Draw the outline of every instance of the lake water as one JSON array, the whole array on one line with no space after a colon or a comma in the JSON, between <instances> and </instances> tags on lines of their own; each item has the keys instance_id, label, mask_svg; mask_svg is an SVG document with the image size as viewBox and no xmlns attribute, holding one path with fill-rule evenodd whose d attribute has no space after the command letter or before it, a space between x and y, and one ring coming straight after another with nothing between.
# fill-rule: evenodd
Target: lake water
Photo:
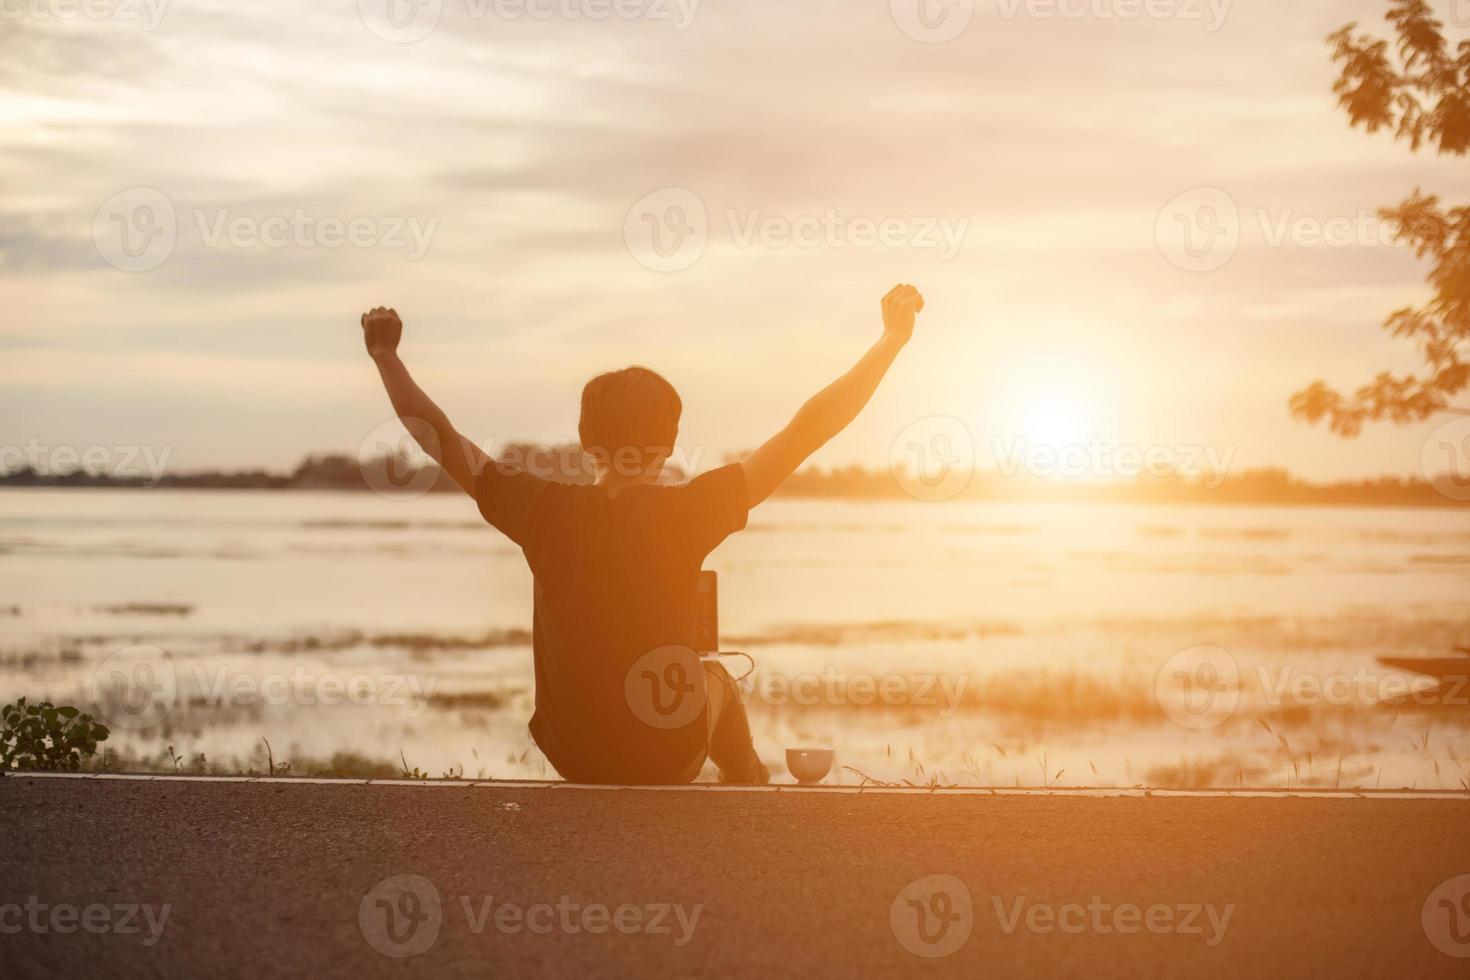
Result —
<instances>
[{"instance_id":1,"label":"lake water","mask_svg":"<svg viewBox=\"0 0 1470 980\"><path fill-rule=\"evenodd\" d=\"M723 646L754 656L749 704L758 750L784 779L783 748L813 743L838 748L837 780L989 785L1328 786L1463 788L1470 765L1470 689L1416 694L1428 681L1377 665L1379 655L1441 657L1470 642L1470 512L1446 510L875 502L773 500L707 562L720 573ZM265 770L265 745L296 774L366 762L490 778L554 777L524 728L531 709L530 576L517 549L480 521L471 502L456 495L392 501L367 493L198 491L0 490L0 693L96 706L113 724L110 767ZM161 684L145 710L117 700L105 680L147 664Z\"/></svg>"}]
</instances>

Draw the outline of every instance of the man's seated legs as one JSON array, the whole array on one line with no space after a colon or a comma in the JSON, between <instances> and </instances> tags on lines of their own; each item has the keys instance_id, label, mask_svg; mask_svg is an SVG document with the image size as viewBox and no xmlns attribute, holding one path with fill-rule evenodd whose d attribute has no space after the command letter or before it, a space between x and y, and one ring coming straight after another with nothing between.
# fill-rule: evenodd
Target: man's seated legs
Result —
<instances>
[{"instance_id":1,"label":"man's seated legs","mask_svg":"<svg viewBox=\"0 0 1470 980\"><path fill-rule=\"evenodd\" d=\"M769 782L769 771L760 760L755 751L744 704L736 683L721 663L705 661L704 665L708 703L709 735L709 757L719 769L722 783L763 784Z\"/></svg>"}]
</instances>

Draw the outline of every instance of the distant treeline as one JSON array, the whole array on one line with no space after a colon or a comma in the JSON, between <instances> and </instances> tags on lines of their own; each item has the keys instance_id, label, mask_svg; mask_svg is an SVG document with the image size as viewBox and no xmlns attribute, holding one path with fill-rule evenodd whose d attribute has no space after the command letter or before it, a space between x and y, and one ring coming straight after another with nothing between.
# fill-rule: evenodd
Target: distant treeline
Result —
<instances>
[{"instance_id":1,"label":"distant treeline","mask_svg":"<svg viewBox=\"0 0 1470 980\"><path fill-rule=\"evenodd\" d=\"M1283 469L1263 468L1206 481L1176 475L1139 477L1132 479L1094 482L1019 475L1010 477L993 471L978 471L957 500L1024 500L1070 502L1103 501L1141 503L1191 503L1365 506L1466 506L1466 502L1451 496L1448 476L1435 482L1387 477L1358 481L1319 484L1296 479ZM814 467L793 476L782 487L781 494L806 497L889 498L908 496L888 470L867 470L857 466L824 471ZM1465 498L1470 488L1458 487L1457 496Z\"/></svg>"},{"instance_id":2,"label":"distant treeline","mask_svg":"<svg viewBox=\"0 0 1470 980\"><path fill-rule=\"evenodd\" d=\"M1258 469L1206 481L1171 475L1101 482L1054 479L1026 475L1008 476L992 471L977 471L956 500L1111 501L1115 502L1378 506L1464 506L1468 488L1450 485L1450 476L1435 482L1388 477L1362 481L1319 484L1298 480L1282 469ZM458 489L435 467L417 467L402 458L384 457L363 461L348 455L310 456L288 474L262 470L144 475L90 473L80 470L65 474L42 473L26 467L0 475L0 486L294 490L305 489L450 492ZM849 466L829 469L813 467L791 476L779 492L785 497L913 500L891 471ZM574 446L546 447L513 444L500 458L512 466L561 483L592 483L591 462ZM665 477L675 483L685 477L675 469Z\"/></svg>"}]
</instances>

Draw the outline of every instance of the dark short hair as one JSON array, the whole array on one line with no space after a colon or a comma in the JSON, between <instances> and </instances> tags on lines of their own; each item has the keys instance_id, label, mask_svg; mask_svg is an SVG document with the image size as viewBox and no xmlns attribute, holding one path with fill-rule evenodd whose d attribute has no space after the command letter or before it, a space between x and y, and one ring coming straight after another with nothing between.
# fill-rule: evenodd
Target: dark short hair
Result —
<instances>
[{"instance_id":1,"label":"dark short hair","mask_svg":"<svg viewBox=\"0 0 1470 980\"><path fill-rule=\"evenodd\" d=\"M582 393L579 435L584 451L605 460L621 452L636 451L643 458L672 453L682 411L682 401L673 386L659 374L647 368L635 366L596 376L586 384Z\"/></svg>"}]
</instances>

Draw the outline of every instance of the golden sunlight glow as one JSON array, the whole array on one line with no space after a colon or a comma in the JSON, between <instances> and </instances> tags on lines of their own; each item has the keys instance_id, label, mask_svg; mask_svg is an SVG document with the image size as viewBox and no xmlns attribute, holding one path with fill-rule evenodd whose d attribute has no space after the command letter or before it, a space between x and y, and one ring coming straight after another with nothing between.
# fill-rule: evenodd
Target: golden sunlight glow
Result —
<instances>
[{"instance_id":1,"label":"golden sunlight glow","mask_svg":"<svg viewBox=\"0 0 1470 980\"><path fill-rule=\"evenodd\" d=\"M1029 396L1022 404L1020 412L1020 435L1032 444L1056 447L1085 444L1094 433L1094 416L1082 393L1076 389L1059 385L1054 388L1040 390Z\"/></svg>"},{"instance_id":2,"label":"golden sunlight glow","mask_svg":"<svg viewBox=\"0 0 1470 980\"><path fill-rule=\"evenodd\" d=\"M1118 381L1105 360L1079 351L1041 350L1033 348L1012 350L997 366L1000 380L995 393L1000 406L995 416L996 432L1009 440L1021 440L1029 447L1046 446L1054 449L1085 445L1095 437L1108 437L1116 421L1109 394Z\"/></svg>"}]
</instances>

